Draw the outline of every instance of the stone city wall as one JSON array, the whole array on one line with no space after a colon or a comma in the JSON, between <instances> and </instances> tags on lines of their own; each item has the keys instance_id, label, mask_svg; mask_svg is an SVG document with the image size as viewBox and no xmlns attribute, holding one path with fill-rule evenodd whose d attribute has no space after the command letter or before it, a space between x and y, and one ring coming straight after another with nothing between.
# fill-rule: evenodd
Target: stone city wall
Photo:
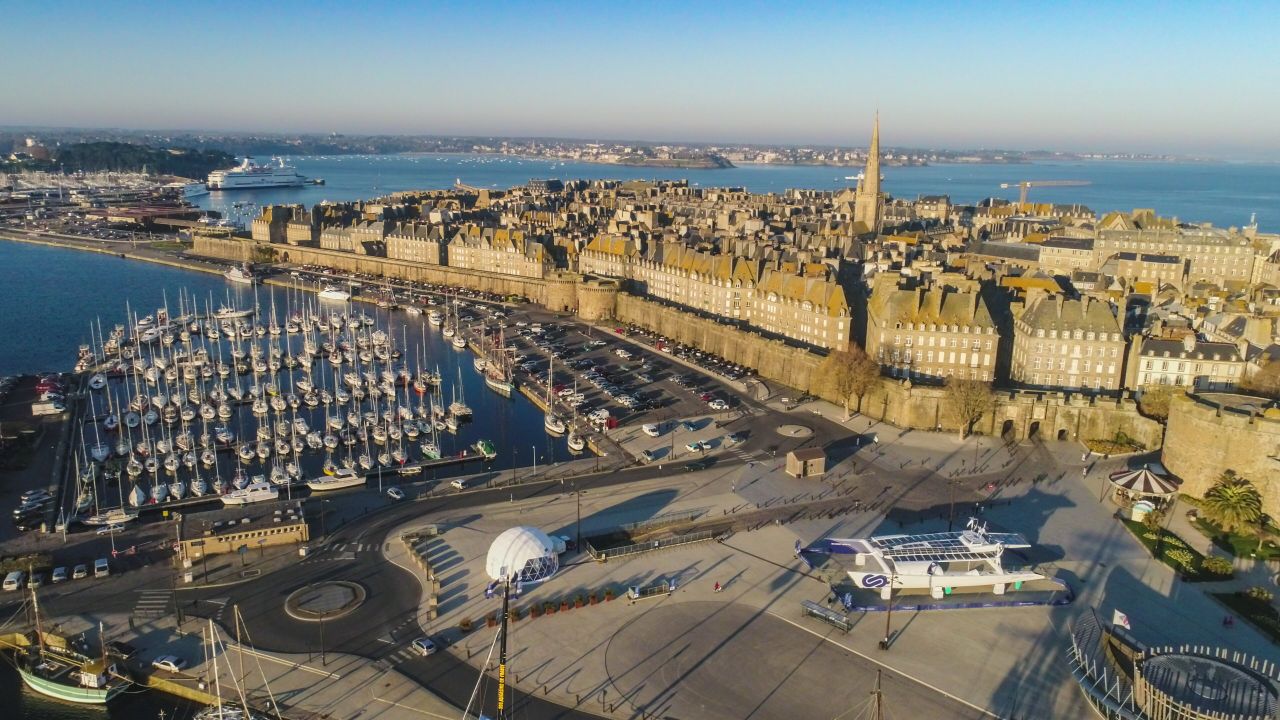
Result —
<instances>
[{"instance_id":1,"label":"stone city wall","mask_svg":"<svg viewBox=\"0 0 1280 720\"><path fill-rule=\"evenodd\" d=\"M1280 410L1273 408L1260 414L1247 409L1221 404L1209 396L1176 395L1171 401L1162 464L1183 481L1181 492L1201 498L1227 468L1252 481L1263 497L1263 511L1273 517L1280 517Z\"/></svg>"},{"instance_id":2,"label":"stone city wall","mask_svg":"<svg viewBox=\"0 0 1280 720\"><path fill-rule=\"evenodd\" d=\"M1162 426L1157 422L1139 415L1135 401L1128 398L1101 398L1053 392L1037 392L996 389L993 394L993 408L974 425L974 431L985 435L1020 439L1072 440L1111 439L1121 432L1152 450L1161 446ZM948 407L945 388L929 385L916 385L889 378L882 378L862 400L861 413L898 427L926 430L958 431L960 424ZM810 393L841 405L839 395L827 378L818 373L810 387ZM851 410L857 409L856 398L850 401Z\"/></svg>"},{"instance_id":3,"label":"stone city wall","mask_svg":"<svg viewBox=\"0 0 1280 720\"><path fill-rule=\"evenodd\" d=\"M781 383L796 388L807 388L823 358L800 348L789 346L782 342L683 312L677 309L625 293L618 293L616 304L616 318L623 323L630 323L661 334L677 342L720 356L733 363L754 369L762 379Z\"/></svg>"},{"instance_id":4,"label":"stone city wall","mask_svg":"<svg viewBox=\"0 0 1280 720\"><path fill-rule=\"evenodd\" d=\"M228 240L196 238L192 254L228 260L242 261L261 258L265 252L270 252L274 262L294 264L315 264L347 272L363 273L416 282L449 285L498 294L523 296L542 304L545 300L546 284L543 280L419 263L317 248L267 244L237 239Z\"/></svg>"}]
</instances>

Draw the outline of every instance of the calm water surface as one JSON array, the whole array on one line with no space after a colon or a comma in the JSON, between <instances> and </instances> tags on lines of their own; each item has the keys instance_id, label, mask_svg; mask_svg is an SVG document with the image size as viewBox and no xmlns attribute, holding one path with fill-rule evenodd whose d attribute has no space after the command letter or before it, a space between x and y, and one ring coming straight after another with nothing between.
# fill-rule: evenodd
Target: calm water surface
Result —
<instances>
[{"instance_id":1,"label":"calm water surface","mask_svg":"<svg viewBox=\"0 0 1280 720\"><path fill-rule=\"evenodd\" d=\"M1033 189L1029 197L1035 201L1085 204L1096 212L1148 208L1186 220L1211 222L1219 226L1243 226L1255 212L1263 230L1280 231L1280 164L1221 164L1072 161L1009 165L943 165L883 168L886 191L903 198L946 193L957 203L970 203L994 196L1017 200L1017 190L1001 190L999 184L1024 180L1090 180L1091 186ZM392 155L388 156L297 157L288 159L304 176L325 178L326 185L299 188L216 192L200 200L202 207L230 211L236 202L247 204L298 203L312 205L323 200L340 201L360 199L400 190L446 188L459 179L474 186L503 188L524 183L532 178L587 179L686 179L701 186L741 186L755 192L778 192L792 188L835 189L853 184L844 177L857 174L858 168L761 165L744 165L735 168L695 170L633 167L472 155Z\"/></svg>"}]
</instances>

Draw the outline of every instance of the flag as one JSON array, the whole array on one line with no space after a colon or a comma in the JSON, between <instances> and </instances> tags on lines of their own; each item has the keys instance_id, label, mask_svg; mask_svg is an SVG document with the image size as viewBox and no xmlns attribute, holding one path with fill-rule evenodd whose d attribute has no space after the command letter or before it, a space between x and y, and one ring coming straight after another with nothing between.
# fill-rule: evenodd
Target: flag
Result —
<instances>
[{"instance_id":1,"label":"flag","mask_svg":"<svg viewBox=\"0 0 1280 720\"><path fill-rule=\"evenodd\" d=\"M1131 630L1130 622L1126 614L1116 608L1113 613L1113 625L1123 627L1127 630Z\"/></svg>"}]
</instances>

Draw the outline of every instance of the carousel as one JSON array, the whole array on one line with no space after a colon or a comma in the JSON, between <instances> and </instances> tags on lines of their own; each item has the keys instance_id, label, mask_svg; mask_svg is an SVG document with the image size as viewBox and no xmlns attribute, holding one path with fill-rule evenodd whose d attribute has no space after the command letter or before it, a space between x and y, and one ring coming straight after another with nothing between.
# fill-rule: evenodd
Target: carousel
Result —
<instances>
[{"instance_id":1,"label":"carousel","mask_svg":"<svg viewBox=\"0 0 1280 720\"><path fill-rule=\"evenodd\" d=\"M1147 464L1141 468L1132 470L1123 470L1112 473L1109 477L1114 499L1129 515L1134 521L1141 521L1146 515L1155 510L1164 510L1171 504L1177 493L1179 482L1154 470Z\"/></svg>"}]
</instances>

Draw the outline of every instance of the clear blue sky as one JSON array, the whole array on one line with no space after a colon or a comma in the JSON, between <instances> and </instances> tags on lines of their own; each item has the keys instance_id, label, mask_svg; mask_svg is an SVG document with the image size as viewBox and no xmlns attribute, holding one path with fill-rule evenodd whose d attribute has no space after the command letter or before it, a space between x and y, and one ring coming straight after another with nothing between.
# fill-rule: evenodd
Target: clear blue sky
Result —
<instances>
[{"instance_id":1,"label":"clear blue sky","mask_svg":"<svg viewBox=\"0 0 1280 720\"><path fill-rule=\"evenodd\" d=\"M865 144L873 111L880 108L885 144L924 147L995 147L1170 152L1242 159L1280 160L1280 3L923 3L586 2L582 3L250 2L0 2L0 124L234 130L529 135L671 140Z\"/></svg>"}]
</instances>

